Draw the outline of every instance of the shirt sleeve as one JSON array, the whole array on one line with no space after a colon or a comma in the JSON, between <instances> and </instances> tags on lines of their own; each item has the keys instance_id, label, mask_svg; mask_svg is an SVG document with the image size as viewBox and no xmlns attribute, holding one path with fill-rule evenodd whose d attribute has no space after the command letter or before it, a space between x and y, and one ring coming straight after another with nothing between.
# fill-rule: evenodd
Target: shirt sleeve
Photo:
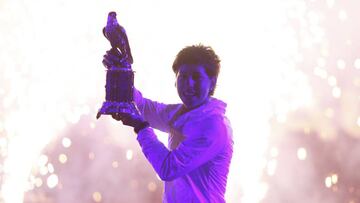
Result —
<instances>
[{"instance_id":1,"label":"shirt sleeve","mask_svg":"<svg viewBox=\"0 0 360 203\"><path fill-rule=\"evenodd\" d=\"M199 123L195 123L188 127L190 135L186 135L187 138L174 150L170 151L159 141L151 128L146 128L140 131L137 138L144 154L162 180L167 181L171 181L188 173L215 157L224 147L227 139L226 127L221 118L211 118L203 120Z\"/></svg>"},{"instance_id":2,"label":"shirt sleeve","mask_svg":"<svg viewBox=\"0 0 360 203\"><path fill-rule=\"evenodd\" d=\"M145 120L149 122L151 127L155 128L164 132L169 132L170 128L168 123L170 119L170 113L172 109L174 109L175 105L169 105L150 100L151 99L144 98L139 90L135 89L134 92L134 100L140 112L143 116Z\"/></svg>"}]
</instances>

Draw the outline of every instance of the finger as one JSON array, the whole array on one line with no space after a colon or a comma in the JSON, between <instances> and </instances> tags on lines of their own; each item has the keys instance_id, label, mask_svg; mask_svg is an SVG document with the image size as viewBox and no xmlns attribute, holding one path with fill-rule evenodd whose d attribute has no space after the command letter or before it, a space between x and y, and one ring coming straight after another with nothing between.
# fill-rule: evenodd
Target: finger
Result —
<instances>
[{"instance_id":1,"label":"finger","mask_svg":"<svg viewBox=\"0 0 360 203\"><path fill-rule=\"evenodd\" d=\"M111 69L112 64L107 61L104 59L102 62L105 67L109 69L110 67Z\"/></svg>"},{"instance_id":2,"label":"finger","mask_svg":"<svg viewBox=\"0 0 360 203\"><path fill-rule=\"evenodd\" d=\"M101 113L99 111L96 116L96 119L99 119L101 115Z\"/></svg>"},{"instance_id":3,"label":"finger","mask_svg":"<svg viewBox=\"0 0 360 203\"><path fill-rule=\"evenodd\" d=\"M110 66L115 64L114 61L113 61L109 59L104 56L103 61L104 62L109 65L110 65Z\"/></svg>"},{"instance_id":4,"label":"finger","mask_svg":"<svg viewBox=\"0 0 360 203\"><path fill-rule=\"evenodd\" d=\"M131 118L131 114L123 112L120 112L115 114L120 117L125 119L130 118Z\"/></svg>"},{"instance_id":5,"label":"finger","mask_svg":"<svg viewBox=\"0 0 360 203\"><path fill-rule=\"evenodd\" d=\"M119 57L115 55L111 53L110 54L108 50L107 52L103 57L109 60L118 58Z\"/></svg>"},{"instance_id":6,"label":"finger","mask_svg":"<svg viewBox=\"0 0 360 203\"><path fill-rule=\"evenodd\" d=\"M117 54L110 50L108 50L107 52L106 50L106 55L115 55L116 57Z\"/></svg>"},{"instance_id":7,"label":"finger","mask_svg":"<svg viewBox=\"0 0 360 203\"><path fill-rule=\"evenodd\" d=\"M112 118L113 118L118 121L122 120L122 117L118 114L112 114Z\"/></svg>"},{"instance_id":8,"label":"finger","mask_svg":"<svg viewBox=\"0 0 360 203\"><path fill-rule=\"evenodd\" d=\"M119 57L111 55L112 54L105 54L103 57L103 61L104 59L106 63L111 66L114 65L116 65L118 63L119 59Z\"/></svg>"},{"instance_id":9,"label":"finger","mask_svg":"<svg viewBox=\"0 0 360 203\"><path fill-rule=\"evenodd\" d=\"M116 119L120 120L124 123L125 121L126 123L130 120L131 116L130 118L129 114L120 112L119 113L115 113L114 116Z\"/></svg>"},{"instance_id":10,"label":"finger","mask_svg":"<svg viewBox=\"0 0 360 203\"><path fill-rule=\"evenodd\" d=\"M111 49L107 51L106 50L106 55L110 56L111 57L120 57L121 53L117 48L113 48Z\"/></svg>"},{"instance_id":11,"label":"finger","mask_svg":"<svg viewBox=\"0 0 360 203\"><path fill-rule=\"evenodd\" d=\"M116 62L120 60L119 59L123 58L122 57L121 53L120 55L109 54L105 54L107 55L104 55L104 59L105 57L108 61L109 60Z\"/></svg>"},{"instance_id":12,"label":"finger","mask_svg":"<svg viewBox=\"0 0 360 203\"><path fill-rule=\"evenodd\" d=\"M113 65L117 64L117 62L118 64L120 60L121 61L123 57L121 56L116 56L109 54L105 54L103 58L109 63Z\"/></svg>"},{"instance_id":13,"label":"finger","mask_svg":"<svg viewBox=\"0 0 360 203\"><path fill-rule=\"evenodd\" d=\"M134 122L129 118L122 118L122 120L121 120L124 125L130 126L134 127Z\"/></svg>"},{"instance_id":14,"label":"finger","mask_svg":"<svg viewBox=\"0 0 360 203\"><path fill-rule=\"evenodd\" d=\"M109 56L104 55L103 60L105 60L108 64L112 64L115 62L108 57Z\"/></svg>"},{"instance_id":15,"label":"finger","mask_svg":"<svg viewBox=\"0 0 360 203\"><path fill-rule=\"evenodd\" d=\"M109 52L116 56L120 56L121 54L121 53L118 48L112 48L108 51L111 51Z\"/></svg>"}]
</instances>

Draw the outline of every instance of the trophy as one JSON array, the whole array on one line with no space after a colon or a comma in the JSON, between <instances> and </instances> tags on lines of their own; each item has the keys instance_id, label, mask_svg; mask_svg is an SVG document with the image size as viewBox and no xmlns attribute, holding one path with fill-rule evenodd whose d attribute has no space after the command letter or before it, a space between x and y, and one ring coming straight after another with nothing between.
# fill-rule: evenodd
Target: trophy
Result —
<instances>
[{"instance_id":1,"label":"trophy","mask_svg":"<svg viewBox=\"0 0 360 203\"><path fill-rule=\"evenodd\" d=\"M102 106L98 112L96 117L97 119L102 115L112 115L120 113L136 114L137 109L133 99L134 81L134 73L131 68L133 61L129 44L126 33L124 28L118 24L115 12L109 12L106 27L103 28L103 33L110 43L112 48L111 51L116 53L120 56L118 61L107 68L106 73L106 86L105 84L106 93L105 102L103 102Z\"/></svg>"}]
</instances>

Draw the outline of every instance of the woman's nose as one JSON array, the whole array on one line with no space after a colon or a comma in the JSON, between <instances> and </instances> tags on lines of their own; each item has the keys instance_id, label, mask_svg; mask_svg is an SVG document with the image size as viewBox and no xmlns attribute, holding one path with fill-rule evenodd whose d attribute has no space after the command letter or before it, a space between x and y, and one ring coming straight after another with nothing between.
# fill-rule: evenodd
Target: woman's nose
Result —
<instances>
[{"instance_id":1,"label":"woman's nose","mask_svg":"<svg viewBox=\"0 0 360 203\"><path fill-rule=\"evenodd\" d=\"M187 85L191 87L193 87L195 83L195 82L193 78L189 77L187 80Z\"/></svg>"}]
</instances>

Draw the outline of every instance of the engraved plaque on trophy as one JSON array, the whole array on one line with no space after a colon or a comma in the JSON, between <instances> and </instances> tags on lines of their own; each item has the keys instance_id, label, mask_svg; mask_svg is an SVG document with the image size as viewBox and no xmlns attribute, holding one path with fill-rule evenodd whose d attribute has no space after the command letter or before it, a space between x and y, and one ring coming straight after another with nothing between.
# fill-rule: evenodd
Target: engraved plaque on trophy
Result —
<instances>
[{"instance_id":1,"label":"engraved plaque on trophy","mask_svg":"<svg viewBox=\"0 0 360 203\"><path fill-rule=\"evenodd\" d=\"M112 48L111 51L115 52L119 55L119 59L106 70L106 86L105 84L106 94L105 100L102 105L102 106L98 112L96 118L98 118L102 115L112 115L118 113L127 113L134 114L136 111L136 107L133 100L134 80L134 73L131 68L131 64L133 63L133 60L127 36L124 28L118 24L115 12L109 12L106 27L103 28L103 33L110 43Z\"/></svg>"}]
</instances>

